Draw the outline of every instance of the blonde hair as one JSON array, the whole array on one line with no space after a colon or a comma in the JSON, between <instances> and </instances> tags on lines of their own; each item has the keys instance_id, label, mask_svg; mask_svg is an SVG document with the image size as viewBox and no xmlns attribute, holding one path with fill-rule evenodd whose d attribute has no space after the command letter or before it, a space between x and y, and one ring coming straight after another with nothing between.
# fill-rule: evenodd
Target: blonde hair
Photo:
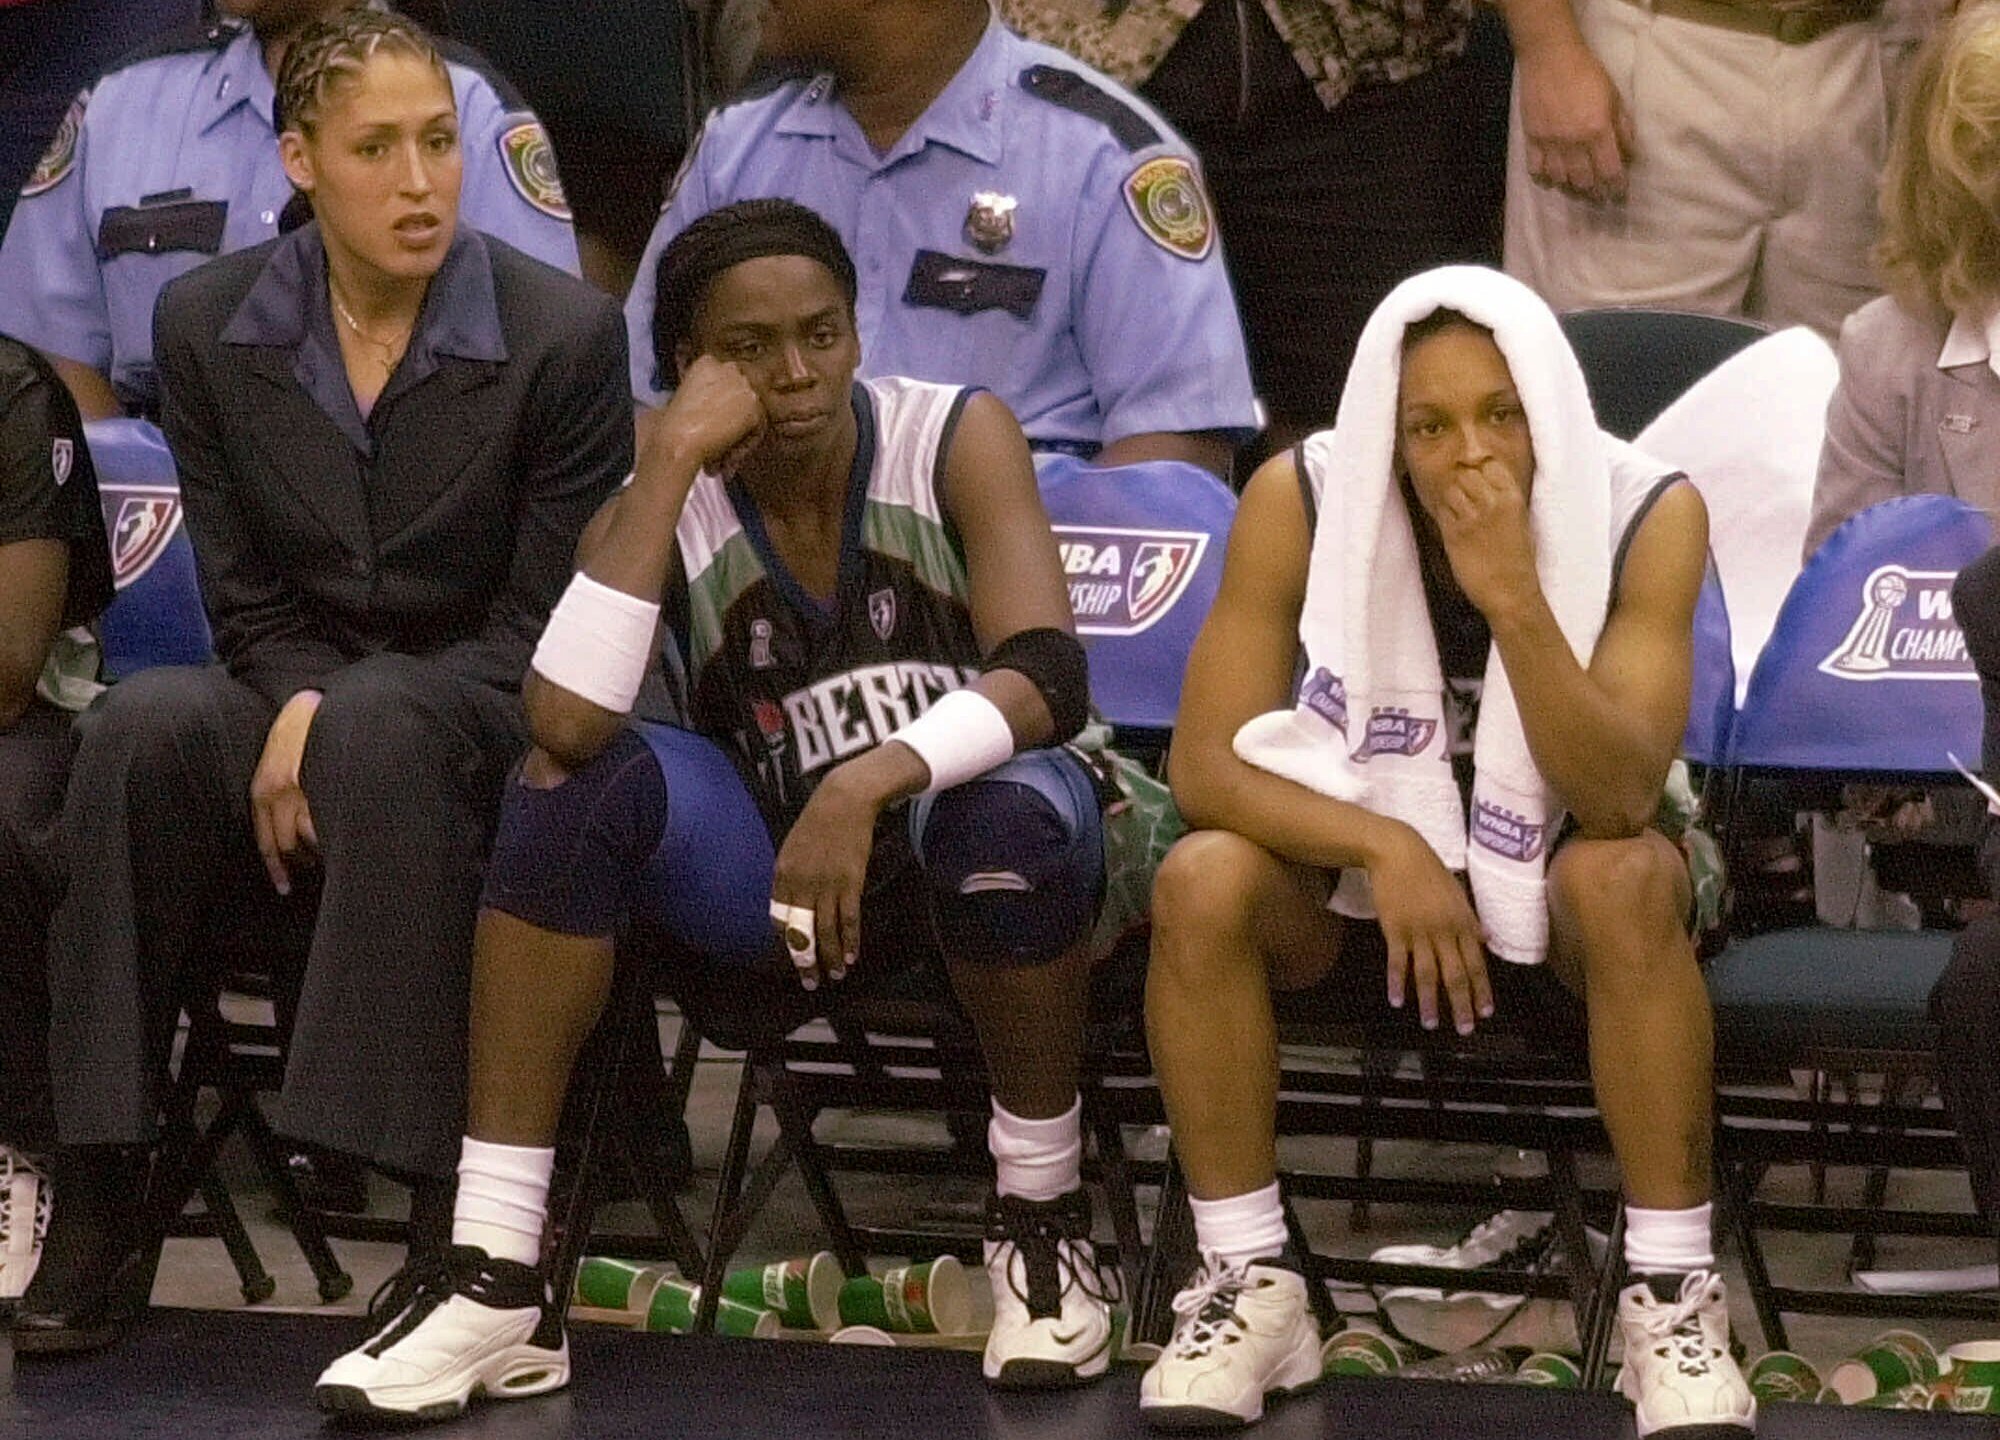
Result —
<instances>
[{"instance_id":1,"label":"blonde hair","mask_svg":"<svg viewBox=\"0 0 2000 1440\"><path fill-rule=\"evenodd\" d=\"M1912 66L1892 139L1880 197L1884 231L1875 256L1889 287L1906 302L1954 313L1975 311L2000 298L2000 5L1976 2L1960 10L1925 47Z\"/></svg>"},{"instance_id":2,"label":"blonde hair","mask_svg":"<svg viewBox=\"0 0 2000 1440\"><path fill-rule=\"evenodd\" d=\"M367 8L351 8L304 28L287 49L276 80L275 128L310 134L334 85L354 81L378 53L402 54L429 64L452 93L449 70L431 35L413 21L394 13Z\"/></svg>"}]
</instances>

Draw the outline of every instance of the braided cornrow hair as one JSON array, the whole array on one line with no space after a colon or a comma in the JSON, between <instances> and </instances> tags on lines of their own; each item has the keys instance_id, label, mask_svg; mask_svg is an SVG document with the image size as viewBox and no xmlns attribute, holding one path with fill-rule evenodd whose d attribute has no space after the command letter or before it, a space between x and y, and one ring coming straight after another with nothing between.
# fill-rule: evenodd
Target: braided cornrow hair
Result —
<instances>
[{"instance_id":1,"label":"braided cornrow hair","mask_svg":"<svg viewBox=\"0 0 2000 1440\"><path fill-rule=\"evenodd\" d=\"M280 134L288 129L310 134L328 92L335 84L357 78L373 56L383 52L407 55L429 64L451 89L447 64L430 35L414 21L395 13L363 6L342 11L304 28L287 48L277 79L273 121Z\"/></svg>"},{"instance_id":2,"label":"braided cornrow hair","mask_svg":"<svg viewBox=\"0 0 2000 1440\"><path fill-rule=\"evenodd\" d=\"M797 255L820 262L834 277L852 310L858 291L856 268L838 233L817 212L785 199L755 199L737 202L708 213L693 222L665 247L658 260L653 332L659 373L670 378L677 350L690 335L697 311L716 278L737 264L766 256Z\"/></svg>"}]
</instances>

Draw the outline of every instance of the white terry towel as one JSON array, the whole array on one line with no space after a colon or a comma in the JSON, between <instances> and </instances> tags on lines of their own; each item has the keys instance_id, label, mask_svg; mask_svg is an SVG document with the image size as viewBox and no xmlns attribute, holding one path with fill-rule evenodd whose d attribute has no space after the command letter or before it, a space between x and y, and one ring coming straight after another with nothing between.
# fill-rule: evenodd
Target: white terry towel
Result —
<instances>
[{"instance_id":1,"label":"white terry towel","mask_svg":"<svg viewBox=\"0 0 2000 1440\"><path fill-rule=\"evenodd\" d=\"M1509 961L1538 964L1547 952L1546 851L1563 816L1530 754L1512 690L1497 650L1489 657L1474 751L1476 777L1470 833L1447 753L1440 664L1426 606L1412 525L1395 476L1394 452L1403 332L1439 308L1452 308L1491 330L1509 366L1528 418L1536 464L1529 505L1530 528L1545 597L1573 651L1587 663L1606 616L1616 540L1613 465L1630 475L1646 469L1643 459L1598 429L1579 365L1546 304L1518 281L1484 268L1459 266L1434 270L1405 281L1376 310L1360 339L1334 427L1305 441L1303 462L1324 481L1301 623L1306 676L1295 708L1254 717L1235 736L1234 749L1243 760L1320 793L1411 824L1452 871L1467 871L1491 950ZM1359 918L1375 914L1364 870L1344 870L1332 908Z\"/></svg>"}]
</instances>

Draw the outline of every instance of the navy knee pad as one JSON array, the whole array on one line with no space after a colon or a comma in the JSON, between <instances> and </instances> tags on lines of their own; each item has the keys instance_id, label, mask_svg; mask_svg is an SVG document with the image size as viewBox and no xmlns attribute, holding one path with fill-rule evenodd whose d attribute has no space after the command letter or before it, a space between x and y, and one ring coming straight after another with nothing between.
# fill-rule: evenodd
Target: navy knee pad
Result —
<instances>
[{"instance_id":1,"label":"navy knee pad","mask_svg":"<svg viewBox=\"0 0 2000 1440\"><path fill-rule=\"evenodd\" d=\"M982 778L937 794L921 817L917 842L941 949L952 959L1007 966L1047 965L1069 951L1095 920L1104 884L1102 827L1094 791L1080 767L1058 752L1036 752Z\"/></svg>"},{"instance_id":2,"label":"navy knee pad","mask_svg":"<svg viewBox=\"0 0 2000 1440\"><path fill-rule=\"evenodd\" d=\"M613 935L624 917L633 885L664 834L668 804L665 780L651 750L633 731L624 728L607 748L586 766L552 788L538 788L516 777L506 788L497 840L488 867L482 905L559 934L594 937Z\"/></svg>"}]
</instances>

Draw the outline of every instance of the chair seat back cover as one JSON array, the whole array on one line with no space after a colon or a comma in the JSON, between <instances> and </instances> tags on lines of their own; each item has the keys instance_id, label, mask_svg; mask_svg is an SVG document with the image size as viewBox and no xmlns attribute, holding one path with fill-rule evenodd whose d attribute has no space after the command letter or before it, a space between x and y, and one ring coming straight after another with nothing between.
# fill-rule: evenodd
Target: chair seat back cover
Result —
<instances>
[{"instance_id":1,"label":"chair seat back cover","mask_svg":"<svg viewBox=\"0 0 2000 1440\"><path fill-rule=\"evenodd\" d=\"M106 674L116 679L156 665L204 663L213 657L212 638L199 592L192 546L184 528L177 472L161 431L145 420L120 418L87 423L85 436L98 477L102 507L112 555L116 595L98 623Z\"/></svg>"}]
</instances>

